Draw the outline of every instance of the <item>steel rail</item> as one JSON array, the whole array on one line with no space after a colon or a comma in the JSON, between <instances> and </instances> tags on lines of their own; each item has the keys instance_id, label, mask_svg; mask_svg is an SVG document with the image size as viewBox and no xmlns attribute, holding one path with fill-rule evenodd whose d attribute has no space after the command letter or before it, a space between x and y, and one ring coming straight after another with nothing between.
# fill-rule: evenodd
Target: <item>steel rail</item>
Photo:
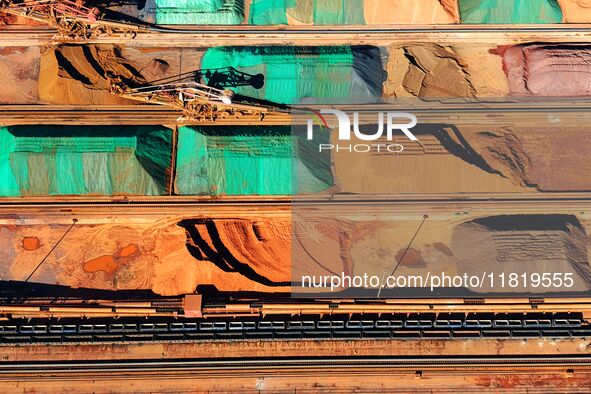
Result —
<instances>
[{"instance_id":1,"label":"steel rail","mask_svg":"<svg viewBox=\"0 0 591 394\"><path fill-rule=\"evenodd\" d=\"M214 319L219 318L279 316L316 315L321 316L346 315L401 314L416 313L519 313L581 313L586 317L591 317L591 299L577 294L568 295L528 296L523 295L488 297L468 294L465 298L435 298L431 297L371 299L331 299L330 296L312 298L307 302L301 299L285 300L272 300L258 299L215 303L205 302L200 311L204 318ZM148 300L144 301L63 299L59 297L28 298L21 296L0 296L0 314L14 317L39 318L64 317L107 317L112 316L127 317L150 316L155 317L186 316L181 297L169 300Z\"/></svg>"},{"instance_id":2,"label":"steel rail","mask_svg":"<svg viewBox=\"0 0 591 394\"><path fill-rule=\"evenodd\" d=\"M391 102L367 103L350 103L322 104L314 105L315 108L336 108L344 111L375 112L383 111L387 109L401 111L413 111L419 113L460 113L483 112L499 113L512 112L540 112L544 113L548 111L567 112L581 112L591 110L591 97L576 98L507 96L489 98L485 97L467 100L463 99L442 99L435 101L424 101L417 98L404 98ZM92 113L100 112L116 114L123 114L131 112L137 112L145 114L175 114L179 111L164 108L159 105L150 104L114 105L82 105L60 104L0 104L0 111L25 114L34 113L40 114L65 112ZM305 111L305 106L294 105L293 109Z\"/></svg>"},{"instance_id":3,"label":"steel rail","mask_svg":"<svg viewBox=\"0 0 591 394\"><path fill-rule=\"evenodd\" d=\"M410 112L417 115L420 123L435 123L495 126L518 123L522 126L533 126L548 125L545 127L562 126L577 127L585 117L591 118L591 104L590 100L567 101L551 103L542 100L524 104L521 99L506 103L489 102L483 101L479 103L432 103L418 102L412 103L344 104L325 106L345 111L360 111L360 122L365 123L376 122L375 113L389 111ZM77 107L69 105L16 105L0 105L0 124L7 125L58 124L67 125L189 125L193 124L217 126L222 125L283 125L288 126L294 123L304 123L305 113L267 112L263 118L258 115L245 114L240 117L219 118L211 120L195 121L184 117L182 112L174 109L164 109L158 105L132 105L116 107L108 106L87 106Z\"/></svg>"},{"instance_id":4,"label":"steel rail","mask_svg":"<svg viewBox=\"0 0 591 394\"><path fill-rule=\"evenodd\" d=\"M122 205L126 206L179 205L202 205L219 206L250 205L257 206L266 204L279 206L290 205L333 204L352 204L447 203L464 202L472 204L485 203L499 203L524 202L528 203L565 202L582 203L591 201L591 191L580 192L494 193L440 193L424 194L402 193L389 195L385 194L351 194L347 193L325 194L304 194L295 196L281 195L265 197L256 195L234 196L182 196L178 195L164 196L106 196L102 197L90 196L62 196L40 197L8 197L0 198L0 208L7 208L11 206L31 207L46 206L69 206L73 207Z\"/></svg>"},{"instance_id":5,"label":"steel rail","mask_svg":"<svg viewBox=\"0 0 591 394\"><path fill-rule=\"evenodd\" d=\"M171 221L183 218L202 218L258 220L261 218L290 220L295 212L303 221L307 217L346 217L353 220L358 217L362 220L369 214L391 215L388 220L395 221L419 220L428 214L431 221L446 221L466 215L519 214L560 214L577 215L585 220L591 213L591 199L585 198L572 200L546 199L531 200L517 199L510 201L433 200L413 201L396 200L386 201L364 200L349 202L333 202L329 200L296 203L263 201L243 203L239 202L223 203L166 203L160 202L129 204L112 203L96 204L4 204L0 203L0 223L26 225L46 224L50 220L54 223L70 223L73 218L77 219L79 225L105 223L110 223L114 220L131 220L138 217L142 221L165 217Z\"/></svg>"},{"instance_id":6,"label":"steel rail","mask_svg":"<svg viewBox=\"0 0 591 394\"><path fill-rule=\"evenodd\" d=\"M62 212L80 212L105 209L115 211L123 211L132 209L143 210L161 210L167 208L173 208L179 210L188 210L196 208L243 208L248 211L257 208L273 208L279 210L323 206L336 208L365 206L379 208L400 208L404 206L417 207L444 208L455 211L463 207L475 207L485 209L512 205L516 208L526 207L532 209L545 207L553 205L555 209L586 209L591 208L591 198L588 192L571 193L567 196L555 196L546 198L543 194L538 197L510 198L471 198L467 196L460 196L452 198L406 198L401 195L393 198L373 198L361 195L354 199L339 199L332 196L289 199L290 198L274 199L237 199L217 201L213 199L189 201L185 199L178 200L174 199L169 200L165 197L148 202L120 201L100 202L91 200L87 202L53 202L47 201L43 202L29 201L26 197L21 200L9 199L5 201L0 198L0 211L27 210L43 209L47 214L52 209Z\"/></svg>"},{"instance_id":7,"label":"steel rail","mask_svg":"<svg viewBox=\"0 0 591 394\"><path fill-rule=\"evenodd\" d=\"M451 24L431 25L427 24L419 25L400 24L394 25L331 25L299 26L279 25L273 26L251 25L144 25L126 23L121 26L140 26L144 29L138 31L138 34L163 33L188 34L211 33L223 34L227 36L237 35L244 36L257 36L263 34L319 34L326 35L346 33L351 34L371 34L394 33L400 34L421 33L479 33L486 34L503 32L519 34L526 33L562 33L566 32L579 33L591 33L591 23L545 24L496 24L492 25L480 24ZM32 27L24 25L13 24L4 26L0 30L0 34L37 33L56 34L57 30L44 26ZM119 24L115 21L107 21L112 22Z\"/></svg>"},{"instance_id":8,"label":"steel rail","mask_svg":"<svg viewBox=\"0 0 591 394\"><path fill-rule=\"evenodd\" d=\"M147 46L170 46L170 42L174 42L176 47L197 47L201 41L209 46L216 45L371 45L407 44L418 41L440 43L469 42L487 43L493 46L529 42L574 42L587 43L591 36L591 25L587 24L567 25L497 25L493 26L473 25L428 25L416 26L406 25L384 26L324 26L304 27L284 26L268 27L239 25L235 26L186 26L182 29L163 26L149 28L147 32L139 31L135 37L123 34L115 34L87 39L79 39L57 38L55 29L20 27L15 25L0 29L0 46L42 45L52 42L133 44Z\"/></svg>"},{"instance_id":9,"label":"steel rail","mask_svg":"<svg viewBox=\"0 0 591 394\"><path fill-rule=\"evenodd\" d=\"M366 202L386 203L409 202L480 202L484 203L493 202L546 202L551 201L574 202L583 202L591 199L591 191L583 191L579 192L528 192L520 193L516 192L504 193L500 192L484 193L408 193L387 195L379 194L352 195L347 193L299 195L297 197L286 195L277 195L266 197L255 195L233 196L183 196L179 195L157 196L124 195L114 196L66 196L6 197L0 198L0 207L7 208L11 206L53 206L124 205L131 206L141 204L151 205L156 204L184 205L201 204L208 204L213 206L234 205L251 205L255 206L263 204L286 205L304 203L310 204L317 202L346 203L359 201Z\"/></svg>"},{"instance_id":10,"label":"steel rail","mask_svg":"<svg viewBox=\"0 0 591 394\"><path fill-rule=\"evenodd\" d=\"M259 26L249 25L245 29L244 25L219 26L185 25L179 29L179 25L163 25L150 27L149 31L184 33L200 33L215 32L227 34L241 34L248 35L269 34L278 32L289 34L305 33L309 34L358 33L395 33L442 32L461 33L465 32L494 33L499 31L516 33L539 32L591 32L591 23L570 23L568 24L502 24L488 25L482 24L412 25L344 25L290 26L279 25L275 26Z\"/></svg>"},{"instance_id":11,"label":"steel rail","mask_svg":"<svg viewBox=\"0 0 591 394\"><path fill-rule=\"evenodd\" d=\"M531 370L548 369L560 369L564 371L568 369L587 370L591 369L591 358L587 355L565 356L527 356L509 357L505 356L473 357L405 357L303 358L233 359L135 361L107 362L102 361L82 362L0 363L0 374L3 378L29 374L74 375L82 373L122 373L145 372L163 373L168 372L202 372L221 371L234 372L289 371L320 371L380 369L407 371L444 370L469 370L473 371L485 369L505 370L514 370L518 368Z\"/></svg>"}]
</instances>

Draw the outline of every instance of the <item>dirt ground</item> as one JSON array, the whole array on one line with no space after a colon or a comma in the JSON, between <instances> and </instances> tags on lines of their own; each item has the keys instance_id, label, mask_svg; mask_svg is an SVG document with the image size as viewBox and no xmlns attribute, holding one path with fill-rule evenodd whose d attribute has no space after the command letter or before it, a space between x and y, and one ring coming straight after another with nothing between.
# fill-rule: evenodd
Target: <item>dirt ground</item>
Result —
<instances>
[{"instance_id":1,"label":"dirt ground","mask_svg":"<svg viewBox=\"0 0 591 394\"><path fill-rule=\"evenodd\" d=\"M212 285L223 291L285 292L290 290L291 281L298 283L301 275L364 274L381 276L399 261L398 275L425 275L429 272L444 272L453 275L485 269L491 272L510 268L527 272L539 270L573 272L578 290L591 289L591 275L589 271L589 221L578 215L538 215L536 220L518 213L503 216L503 225L486 225L487 221L500 220L498 215L471 214L453 215L426 220L413 240L411 250L407 250L412 236L421 224L421 219L411 216L390 217L386 219L366 219L381 212L376 208L375 214L371 211L343 213L295 211L298 216L270 219L221 219L185 216L130 216L100 219L78 216L79 221L46 260L30 281L50 284L101 289L150 289L159 294L170 295L192 293L198 285ZM0 280L24 280L70 226L69 219L48 218L31 220L29 224L7 218L3 219L0 229ZM476 266L469 258L484 253L483 259ZM508 268L503 265L507 259L521 261ZM547 220L548 226L536 226L537 220ZM506 242L497 241L497 237L508 238ZM537 254L546 255L544 259L536 258Z\"/></svg>"},{"instance_id":2,"label":"dirt ground","mask_svg":"<svg viewBox=\"0 0 591 394\"><path fill-rule=\"evenodd\" d=\"M0 80L0 103L5 104L30 104L39 102L38 85L40 61L40 47L5 47L0 49L0 68L2 76Z\"/></svg>"},{"instance_id":3,"label":"dirt ground","mask_svg":"<svg viewBox=\"0 0 591 394\"><path fill-rule=\"evenodd\" d=\"M501 49L475 42L461 44L428 44L412 43L382 48L382 66L387 75L383 85L383 99L390 100L407 97L417 97L427 100L504 97L511 94L525 94L541 96L575 94L581 94L587 91L586 85L574 84L568 81L567 69L586 67L581 57L569 55L569 51L542 45L519 46ZM20 48L4 48L0 71L7 76L0 84L0 104L24 104L28 103L98 105L134 103L109 93L110 81L117 77L132 86L136 86L199 69L204 49L125 47L103 44L85 46L67 45ZM520 85L521 75L525 72L529 74L528 89ZM577 45L578 50L586 54L586 45ZM526 60L521 60L523 50L527 50Z\"/></svg>"}]
</instances>

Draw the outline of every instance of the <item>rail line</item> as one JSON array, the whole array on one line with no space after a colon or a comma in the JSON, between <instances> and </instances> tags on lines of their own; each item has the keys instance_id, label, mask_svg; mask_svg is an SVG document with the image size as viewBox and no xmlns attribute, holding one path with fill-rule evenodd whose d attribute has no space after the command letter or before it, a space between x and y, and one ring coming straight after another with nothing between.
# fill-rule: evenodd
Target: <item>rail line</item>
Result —
<instances>
[{"instance_id":1,"label":"rail line","mask_svg":"<svg viewBox=\"0 0 591 394\"><path fill-rule=\"evenodd\" d=\"M473 32L487 34L501 31L518 34L532 32L540 32L557 33L562 32L585 33L591 33L591 23L563 23L559 24L437 24L381 24L371 25L316 25L312 26L282 25L250 25L246 24L234 25L143 25L147 30L138 32L138 34L146 34L154 32L188 34L201 33L214 33L232 35L241 35L256 36L262 34L282 33L287 34L312 34L316 33L324 35L338 33L417 33L421 32L430 33L448 32L453 33L469 33ZM0 30L0 34L34 33L38 32L49 33L56 33L55 29L43 26L32 26L13 24L3 26Z\"/></svg>"},{"instance_id":2,"label":"rail line","mask_svg":"<svg viewBox=\"0 0 591 394\"><path fill-rule=\"evenodd\" d=\"M258 201L221 203L213 202L179 203L153 202L149 204L106 203L100 204L40 204L0 203L0 224L9 225L65 224L71 224L72 219L76 219L79 226L87 224L112 223L119 221L137 221L141 222L164 219L172 221L190 218L240 219L257 221L262 218L288 220L295 217L305 221L307 217L315 218L330 217L345 217L351 220L364 220L369 215L388 215L389 221L420 221L428 214L430 222L447 221L484 215L494 215L556 214L575 215L584 220L591 218L591 200L587 197L577 199L540 199L530 200L524 199L504 200L426 200L418 201L393 200L387 201L363 200L352 202L311 201L306 203L282 201L276 202L266 200Z\"/></svg>"},{"instance_id":3,"label":"rail line","mask_svg":"<svg viewBox=\"0 0 591 394\"><path fill-rule=\"evenodd\" d=\"M591 360L588 355L566 355L562 356L537 356L497 357L492 356L464 357L381 357L282 358L270 358L191 360L168 360L124 361L94 361L90 362L78 361L23 363L2 363L0 375L4 379L33 374L37 376L47 375L53 377L78 375L84 373L91 373L95 376L105 374L153 373L161 374L187 372L198 373L220 372L225 373L264 373L308 372L313 371L317 373L343 371L449 371L464 372L484 370L504 371L527 370L558 370L565 372L569 370L587 371L591 366Z\"/></svg>"},{"instance_id":4,"label":"rail line","mask_svg":"<svg viewBox=\"0 0 591 394\"><path fill-rule=\"evenodd\" d=\"M226 195L214 196L202 196L198 195L188 196L175 195L159 196L126 195L114 196L66 196L5 197L0 200L0 207L6 207L14 205L23 207L41 205L51 206L72 205L76 206L114 204L112 205L162 204L181 205L186 204L190 205L195 204L228 205L232 204L251 205L255 206L266 203L285 205L301 203L329 202L334 203L348 203L357 201L383 203L410 202L450 202L454 201L491 202L499 201L510 202L524 201L529 202L558 201L566 202L591 200L591 191L582 191L580 192L527 192L519 193L515 192L505 193L500 192L474 193L422 193L386 194L371 194L359 195L346 193L299 195L297 197L284 195L275 195L266 197L259 195L252 195L230 196Z\"/></svg>"},{"instance_id":5,"label":"rail line","mask_svg":"<svg viewBox=\"0 0 591 394\"><path fill-rule=\"evenodd\" d=\"M350 45L384 45L413 42L471 42L486 43L494 45L512 44L535 41L570 42L588 42L591 35L591 24L554 24L552 25L497 25L493 26L471 25L417 25L347 26L316 26L312 27L280 26L273 27L236 25L237 26L185 26L181 28L170 26L148 26L146 31L139 31L135 37L118 34L84 40L66 40L67 42L88 43L112 43L117 44L132 43L145 46L169 46L172 41L176 47L196 47L201 42L208 44L202 46L223 45ZM0 30L0 46L11 46L38 45L53 41L57 31L46 28L34 28L12 25Z\"/></svg>"},{"instance_id":6,"label":"rail line","mask_svg":"<svg viewBox=\"0 0 591 394\"><path fill-rule=\"evenodd\" d=\"M591 110L591 100L587 97L575 98L545 97L530 97L510 96L508 97L500 97L468 99L456 99L432 101L426 101L416 98L404 98L391 102L369 103L340 103L328 105L315 104L315 107L337 108L346 111L373 112L383 111L387 109L401 111L415 111L419 113L460 113L483 112L501 113L512 112L533 112L544 113L549 111L570 112L581 112ZM116 114L122 114L130 112L140 112L150 114L175 114L179 111L167 109L161 106L149 104L119 105L79 105L55 104L1 104L0 110L24 114L32 112L44 113L73 112L87 113L102 112ZM303 111L306 107L294 105L295 109L299 108Z\"/></svg>"},{"instance_id":7,"label":"rail line","mask_svg":"<svg viewBox=\"0 0 591 394\"><path fill-rule=\"evenodd\" d=\"M471 198L467 196L450 198L413 198L403 197L378 199L360 195L355 199L340 199L329 196L322 198L315 197L292 200L286 197L277 199L235 199L218 201L197 199L193 201L173 198L169 201L166 197L148 202L130 202L125 200L106 202L89 201L85 202L61 202L16 200L0 201L0 215L7 215L1 221L11 220L11 215L17 213L22 216L18 219L22 223L37 217L66 217L75 216L83 223L85 217L97 217L106 213L123 217L144 216L160 216L191 215L195 216L204 215L217 218L228 217L236 218L287 216L294 212L324 215L331 213L355 216L356 212L362 215L368 213L413 214L421 216L425 214L435 215L432 219L448 220L449 215L460 213L491 213L500 212L505 214L514 213L575 213L584 217L591 214L591 199L586 191L579 194L571 193L567 196L561 196L526 198L515 197L506 199L493 197Z\"/></svg>"},{"instance_id":8,"label":"rail line","mask_svg":"<svg viewBox=\"0 0 591 394\"><path fill-rule=\"evenodd\" d=\"M54 207L64 206L71 207L123 205L132 207L137 206L168 205L172 206L185 205L231 206L236 205L246 205L259 206L264 204L282 206L305 204L309 205L326 203L335 204L382 204L467 202L475 203L522 202L528 203L549 202L584 202L591 201L591 191L579 192L542 192L534 193L530 192L518 193L426 193L416 194L412 193L390 194L353 194L345 193L323 194L302 194L297 196L275 195L266 197L258 195L230 196L183 196L179 195L161 196L142 196L132 195L110 196L74 196L6 197L0 199L0 209L7 209L12 206L27 207L35 207L39 206Z\"/></svg>"},{"instance_id":9,"label":"rail line","mask_svg":"<svg viewBox=\"0 0 591 394\"><path fill-rule=\"evenodd\" d=\"M289 292L271 296L252 293L213 293L206 290L205 295L193 294L176 297L161 297L128 291L123 293L16 282L3 282L0 297L0 343L54 343L81 342L245 340L331 339L462 338L591 337L591 299L584 294L532 295L489 297L476 294L462 298L406 298L400 295L396 298L374 299L318 297L314 299L289 298Z\"/></svg>"},{"instance_id":10,"label":"rail line","mask_svg":"<svg viewBox=\"0 0 591 394\"><path fill-rule=\"evenodd\" d=\"M508 102L503 103L486 101L471 103L427 103L423 102L362 104L355 105L347 104L325 106L346 111L360 111L360 122L365 123L376 123L376 112L391 111L410 112L417 115L420 123L442 123L495 126L518 123L523 127L544 125L550 126L576 126L587 119L591 120L591 103L587 100L565 101L550 103L546 101L533 101L527 105L524 100L507 98ZM218 118L214 120L193 121L183 117L181 112L156 105L131 105L115 107L109 106L88 106L76 107L65 105L0 105L0 123L4 125L26 125L49 124L76 125L178 125L188 124L212 125L283 125L288 126L295 122L302 123L306 120L304 114L292 115L288 113L278 112L269 112L263 117L246 114L238 118Z\"/></svg>"},{"instance_id":11,"label":"rail line","mask_svg":"<svg viewBox=\"0 0 591 394\"><path fill-rule=\"evenodd\" d=\"M570 295L562 294L502 296L488 297L475 293L453 297L405 297L400 295L395 298L386 298L376 299L375 294L367 298L339 298L333 299L326 295L307 299L289 298L289 293L281 293L270 299L268 295L225 295L213 296L209 294L205 300L199 295L187 295L183 297L136 299L110 299L98 298L96 294L89 293L83 296L66 297L69 288L55 287L45 285L45 292L50 292L42 298L20 290L21 286L27 285L20 282L6 282L3 287L13 288L10 292L3 291L0 295L0 315L10 317L34 318L93 317L136 317L140 316L163 317L196 317L230 319L238 317L251 318L263 318L269 316L282 316L305 315L330 316L364 315L429 313L430 314L469 313L581 313L583 317L591 316L591 299L579 293Z\"/></svg>"}]
</instances>

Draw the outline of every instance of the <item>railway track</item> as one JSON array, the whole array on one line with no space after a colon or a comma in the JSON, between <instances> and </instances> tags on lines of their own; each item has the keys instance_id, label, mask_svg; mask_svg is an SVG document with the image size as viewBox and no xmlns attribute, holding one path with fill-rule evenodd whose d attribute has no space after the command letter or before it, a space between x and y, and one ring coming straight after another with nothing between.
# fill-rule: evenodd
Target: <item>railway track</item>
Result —
<instances>
[{"instance_id":1,"label":"railway track","mask_svg":"<svg viewBox=\"0 0 591 394\"><path fill-rule=\"evenodd\" d=\"M589 42L591 35L591 24L549 24L547 25L497 25L493 26L473 25L436 25L356 26L316 26L312 27L278 26L274 27L237 25L233 26L161 26L150 26L144 31L139 31L135 37L129 35L117 34L85 40L65 40L66 42L126 44L130 43L147 46L169 46L172 41L176 47L197 47L201 41L208 46L231 45L386 45L419 41L439 43L470 42L487 43L495 46L535 41L570 42ZM0 30L0 46L15 46L38 45L54 41L57 31L46 28L33 28L15 25L11 25Z\"/></svg>"},{"instance_id":2,"label":"railway track","mask_svg":"<svg viewBox=\"0 0 591 394\"><path fill-rule=\"evenodd\" d=\"M346 111L360 111L360 123L376 123L377 112L390 111L409 112L416 115L420 124L443 123L458 125L479 125L495 126L510 125L518 122L521 127L542 126L549 127L559 125L563 127L580 125L582 121L591 120L591 103L586 100L560 101L553 103L546 101L534 101L527 103L522 100L510 102L439 103L411 102L364 104L352 105L348 104L325 106ZM245 114L237 118L218 118L214 120L205 120L197 122L183 117L181 112L156 105L100 106L85 106L75 107L67 105L0 105L0 122L4 125L36 125L47 124L78 125L173 125L193 124L206 125L234 125L238 126L255 125L282 125L289 126L295 123L302 123L306 120L304 114L292 115L288 113L278 112L270 112L261 119L258 115Z\"/></svg>"},{"instance_id":3,"label":"railway track","mask_svg":"<svg viewBox=\"0 0 591 394\"><path fill-rule=\"evenodd\" d=\"M295 316L305 316L314 320L325 318L347 321L355 315L360 320L380 320L389 315L391 319L402 321L416 315L424 315L426 320L447 319L469 319L490 314L489 319L502 314L513 314L516 319L545 318L546 324L539 327L548 328L554 327L550 320L554 316L563 316L575 313L582 319L591 318L591 300L580 293L565 294L527 295L488 297L474 293L453 297L434 296L409 298L399 295L394 298L376 299L374 294L366 299L358 298L341 298L333 299L320 296L308 299L289 298L289 293L278 294L273 299L268 296L241 294L209 294L205 300L199 295L189 295L182 297L157 297L131 293L125 298L113 298L117 294L96 290L86 289L74 290L70 288L45 285L35 285L19 282L4 282L0 300L0 315L10 319L125 318L175 319L192 317L211 322L229 322L236 318L252 322L263 321L288 320ZM448 323L429 326L411 325L420 328L455 328L468 326ZM287 325L279 326L273 324L264 327L285 329ZM256 325L249 324L245 329L256 329ZM224 323L223 328L231 329L231 325ZM221 328L212 323L210 329ZM509 324L502 327L522 327ZM299 325L300 330L311 328ZM402 323L391 328L403 327ZM326 328L346 328L327 326ZM360 324L357 328L366 327Z\"/></svg>"},{"instance_id":4,"label":"railway track","mask_svg":"<svg viewBox=\"0 0 591 394\"><path fill-rule=\"evenodd\" d=\"M233 199L216 201L212 199L196 199L192 201L186 198L162 197L149 201L133 201L117 200L105 202L93 201L67 201L59 202L10 199L6 201L0 201L0 223L33 223L37 220L69 221L74 216L80 225L89 220L94 224L103 219L126 218L173 217L202 216L220 218L258 218L290 217L292 213L316 215L321 218L330 215L344 215L353 219L356 215L379 214L404 215L401 220L417 220L428 214L431 220L448 220L460 215L499 214L541 214L554 213L575 214L584 219L591 215L591 199L588 193L582 192L560 196L555 194L551 196L498 198L491 197L473 198L466 196L457 196L449 198L409 198L401 195L393 198L374 198L363 196L341 199L326 196L322 198L314 197L292 200L288 197L280 197L276 199ZM20 214L19 218L12 217L16 213Z\"/></svg>"},{"instance_id":5,"label":"railway track","mask_svg":"<svg viewBox=\"0 0 591 394\"><path fill-rule=\"evenodd\" d=\"M296 199L292 196L276 195L267 197L256 195L232 196L182 196L178 195L162 196L59 196L21 197L15 198L7 197L0 199L0 209L9 209L12 205L24 208L29 207L45 206L49 208L56 207L112 206L122 205L131 207L136 206L167 205L173 206L194 205L222 206L245 205L258 206L262 204L281 206L289 206L293 204L320 204L324 203L339 204L391 204L463 202L474 203L517 202L533 203L544 202L586 202L591 200L591 192L582 192L496 193L451 193L415 194L409 193L388 195L376 194L357 195L348 193L299 195Z\"/></svg>"},{"instance_id":6,"label":"railway track","mask_svg":"<svg viewBox=\"0 0 591 394\"><path fill-rule=\"evenodd\" d=\"M291 299L288 294L277 295L273 298L252 294L209 294L205 297L190 295L183 297L157 297L127 291L128 295L89 289L76 289L17 282L3 282L0 297L0 344L121 343L232 341L267 340L272 341L299 340L360 340L429 339L578 338L591 338L591 299L581 294L528 297L524 296L486 297L475 295L464 298L415 298L365 299Z\"/></svg>"},{"instance_id":7,"label":"railway track","mask_svg":"<svg viewBox=\"0 0 591 394\"><path fill-rule=\"evenodd\" d=\"M11 378L28 375L57 377L64 376L74 376L91 373L95 376L118 374L162 374L187 372L196 373L274 373L315 372L313 373L356 371L374 372L383 371L453 371L463 373L484 370L495 371L538 370L560 370L564 372L587 371L591 366L591 358L586 355L565 355L560 357L555 356L477 357L389 357L281 358L263 358L196 360L167 360L123 361L94 361L90 362L80 361L9 363L1 363L0 378Z\"/></svg>"},{"instance_id":8,"label":"railway track","mask_svg":"<svg viewBox=\"0 0 591 394\"><path fill-rule=\"evenodd\" d=\"M77 108L60 109L60 106L33 105L33 106L3 106L0 109L0 122L4 125L39 125L44 124L79 125L170 125L196 123L189 120L184 120L183 115L180 111L165 109L156 105L149 106L145 105L129 106L122 106L117 109L108 107L91 109ZM262 121L259 116L247 114L238 119L226 119L206 120L197 122L201 125L284 125L289 125L291 117L287 114L280 113L268 114Z\"/></svg>"}]
</instances>

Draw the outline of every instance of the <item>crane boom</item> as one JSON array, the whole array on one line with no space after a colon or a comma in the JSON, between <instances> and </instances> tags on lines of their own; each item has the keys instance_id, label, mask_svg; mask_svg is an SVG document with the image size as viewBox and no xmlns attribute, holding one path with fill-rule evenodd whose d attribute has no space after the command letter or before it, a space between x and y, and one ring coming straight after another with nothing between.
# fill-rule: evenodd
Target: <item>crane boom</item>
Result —
<instances>
[{"instance_id":1,"label":"crane boom","mask_svg":"<svg viewBox=\"0 0 591 394\"><path fill-rule=\"evenodd\" d=\"M145 85L139 86L129 86L119 79L111 78L111 93L127 99L167 106L182 111L186 119L199 121L214 120L218 118L239 117L246 114L257 115L262 119L267 113L276 112L286 112L287 108L278 104L263 101L235 94L229 87L250 86L260 90L264 83L264 78L263 74L251 75L230 67L223 68L199 70L153 81Z\"/></svg>"},{"instance_id":2,"label":"crane boom","mask_svg":"<svg viewBox=\"0 0 591 394\"><path fill-rule=\"evenodd\" d=\"M101 19L101 12L97 7L89 8L68 0L0 0L0 12L33 20L46 24L58 31L57 37L76 39L83 38L87 39L96 36L101 36L115 34L129 34L134 38L138 31L147 30L145 26Z\"/></svg>"}]
</instances>

